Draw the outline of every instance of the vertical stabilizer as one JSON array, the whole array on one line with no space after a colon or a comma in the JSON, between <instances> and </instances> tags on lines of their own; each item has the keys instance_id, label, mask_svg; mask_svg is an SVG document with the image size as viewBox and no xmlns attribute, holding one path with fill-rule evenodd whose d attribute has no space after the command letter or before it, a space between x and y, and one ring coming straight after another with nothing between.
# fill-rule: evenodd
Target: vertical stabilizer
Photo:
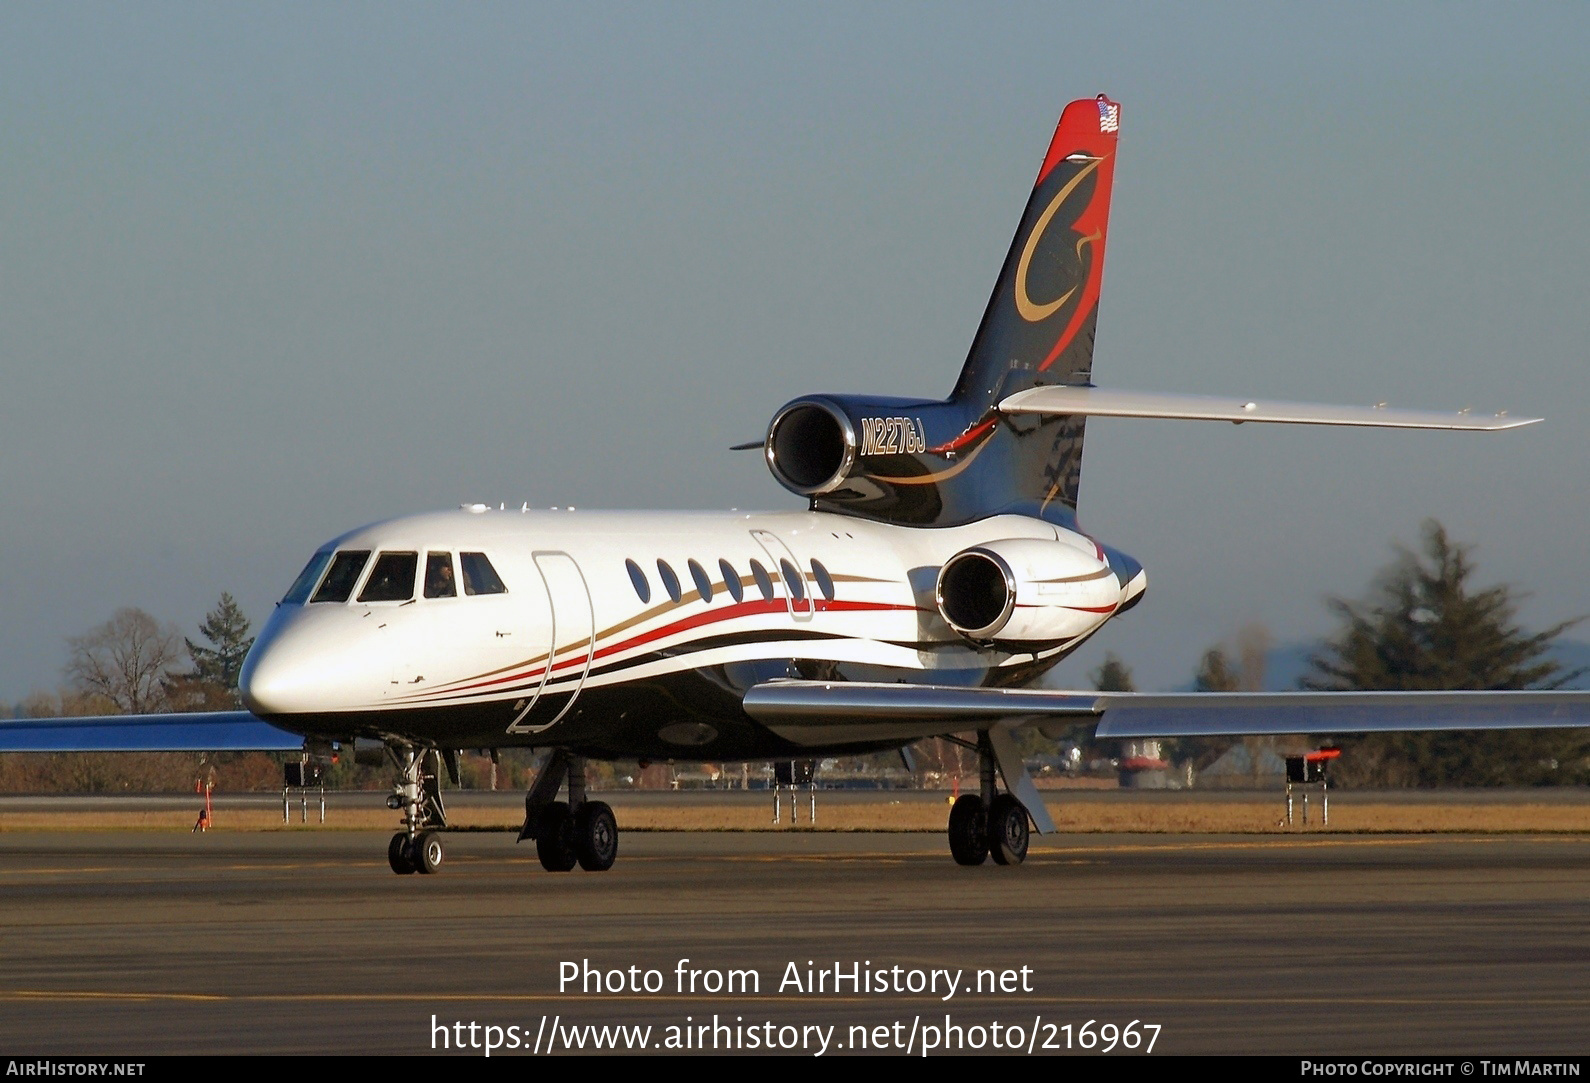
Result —
<instances>
[{"instance_id":1,"label":"vertical stabilizer","mask_svg":"<svg viewBox=\"0 0 1590 1083\"><path fill-rule=\"evenodd\" d=\"M947 401L927 401L846 395L808 395L785 405L774 418L764 444L769 465L782 485L811 499L813 508L898 523L929 526L957 525L1000 513L1027 514L1074 526L1085 421L1083 415L1054 411L1000 412L1002 400L1037 386L1089 384L1121 107L1102 96L1070 103L1063 111L955 390Z\"/></svg>"},{"instance_id":2,"label":"vertical stabilizer","mask_svg":"<svg viewBox=\"0 0 1590 1083\"><path fill-rule=\"evenodd\" d=\"M1121 107L1102 95L1095 99L1072 102L1063 112L952 397L979 425L993 420L994 438L1009 437L1018 445L1006 459L1014 504L1035 500L1046 510L1056 502L1076 507L1084 428L1083 417L1051 418L1045 421L996 419L997 403L1012 394L1042 384L1081 384L1089 382L1107 238L1108 219Z\"/></svg>"}]
</instances>

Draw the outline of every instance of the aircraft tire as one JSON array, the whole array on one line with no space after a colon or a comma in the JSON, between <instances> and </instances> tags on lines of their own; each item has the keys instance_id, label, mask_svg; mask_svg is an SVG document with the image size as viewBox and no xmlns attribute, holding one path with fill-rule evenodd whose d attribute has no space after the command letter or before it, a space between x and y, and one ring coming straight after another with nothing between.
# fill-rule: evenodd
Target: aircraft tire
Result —
<instances>
[{"instance_id":1,"label":"aircraft tire","mask_svg":"<svg viewBox=\"0 0 1590 1083\"><path fill-rule=\"evenodd\" d=\"M995 862L1002 865L1020 865L1024 860L1029 846L1029 826L1027 810L1017 798L1007 793L998 795L991 804L987 820L988 849Z\"/></svg>"},{"instance_id":2,"label":"aircraft tire","mask_svg":"<svg viewBox=\"0 0 1590 1083\"><path fill-rule=\"evenodd\" d=\"M440 836L434 832L424 832L415 839L411 852L411 860L415 871L424 874L434 874L439 870L444 858L444 848Z\"/></svg>"},{"instance_id":3,"label":"aircraft tire","mask_svg":"<svg viewBox=\"0 0 1590 1083\"><path fill-rule=\"evenodd\" d=\"M412 874L417 871L411 856L408 836L404 833L400 832L393 835L388 847L388 859L393 872L400 875Z\"/></svg>"},{"instance_id":4,"label":"aircraft tire","mask_svg":"<svg viewBox=\"0 0 1590 1083\"><path fill-rule=\"evenodd\" d=\"M544 869L554 872L565 872L573 869L578 860L575 839L575 823L566 802L556 801L549 804L542 810L537 827L536 845L538 858Z\"/></svg>"},{"instance_id":5,"label":"aircraft tire","mask_svg":"<svg viewBox=\"0 0 1590 1083\"><path fill-rule=\"evenodd\" d=\"M600 801L586 801L580 807L575 817L575 840L578 862L581 868L588 871L606 871L614 864L618 850L618 831L615 817L609 805Z\"/></svg>"},{"instance_id":6,"label":"aircraft tire","mask_svg":"<svg viewBox=\"0 0 1590 1083\"><path fill-rule=\"evenodd\" d=\"M984 806L981 797L973 794L959 796L951 809L947 834L952 855L958 864L969 866L981 865L988 856L988 839Z\"/></svg>"}]
</instances>

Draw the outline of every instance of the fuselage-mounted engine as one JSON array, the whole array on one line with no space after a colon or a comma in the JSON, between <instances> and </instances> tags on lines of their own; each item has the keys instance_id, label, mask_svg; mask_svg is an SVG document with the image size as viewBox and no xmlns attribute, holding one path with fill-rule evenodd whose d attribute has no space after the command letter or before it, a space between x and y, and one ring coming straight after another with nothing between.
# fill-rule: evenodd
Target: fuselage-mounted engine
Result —
<instances>
[{"instance_id":1,"label":"fuselage-mounted engine","mask_svg":"<svg viewBox=\"0 0 1590 1083\"><path fill-rule=\"evenodd\" d=\"M835 404L820 397L793 401L781 409L771 422L765 444L767 462L776 479L789 490L803 496L814 497L833 491L844 483L854 467L858 448L855 430L850 418Z\"/></svg>"},{"instance_id":2,"label":"fuselage-mounted engine","mask_svg":"<svg viewBox=\"0 0 1590 1083\"><path fill-rule=\"evenodd\" d=\"M981 507L948 507L942 481L961 473L964 457L951 446L966 427L965 410L957 404L900 398L839 395L808 395L788 403L775 414L764 441L765 458L775 479L788 490L809 499L814 509L902 524L932 526L968 521L989 512ZM965 477L962 484L975 482L975 477Z\"/></svg>"},{"instance_id":3,"label":"fuselage-mounted engine","mask_svg":"<svg viewBox=\"0 0 1590 1083\"><path fill-rule=\"evenodd\" d=\"M954 631L978 645L995 645L1008 650L1046 650L1091 634L1123 604L1123 584L1097 549L1086 550L1062 540L1004 539L962 550L941 566L935 596L940 614Z\"/></svg>"}]
</instances>

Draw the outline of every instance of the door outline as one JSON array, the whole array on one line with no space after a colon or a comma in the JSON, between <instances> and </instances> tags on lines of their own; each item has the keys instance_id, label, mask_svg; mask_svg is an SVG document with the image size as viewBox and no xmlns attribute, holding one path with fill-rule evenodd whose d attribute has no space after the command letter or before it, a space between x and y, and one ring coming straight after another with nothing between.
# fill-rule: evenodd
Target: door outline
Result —
<instances>
[{"instance_id":1,"label":"door outline","mask_svg":"<svg viewBox=\"0 0 1590 1083\"><path fill-rule=\"evenodd\" d=\"M788 611L793 620L801 622L812 621L815 609L811 591L801 565L787 545L775 533L762 529L751 529L750 534L770 560L778 581L784 586ZM803 597L799 601L793 596L779 566L780 559L786 559L800 577Z\"/></svg>"},{"instance_id":2,"label":"door outline","mask_svg":"<svg viewBox=\"0 0 1590 1083\"><path fill-rule=\"evenodd\" d=\"M551 626L548 651L541 682L527 703L506 729L510 733L539 733L557 724L569 713L582 692L594 662L596 631L593 600L587 579L577 560L566 551L538 550L531 554L548 600ZM579 597L562 597L562 611L568 615L570 602L574 604L576 613L582 599L589 629L585 645L585 658L578 682L568 700L555 718L543 724L530 726L522 725L523 720L533 710L549 684L559 649L560 601L544 562L566 561L573 570L580 586Z\"/></svg>"}]
</instances>

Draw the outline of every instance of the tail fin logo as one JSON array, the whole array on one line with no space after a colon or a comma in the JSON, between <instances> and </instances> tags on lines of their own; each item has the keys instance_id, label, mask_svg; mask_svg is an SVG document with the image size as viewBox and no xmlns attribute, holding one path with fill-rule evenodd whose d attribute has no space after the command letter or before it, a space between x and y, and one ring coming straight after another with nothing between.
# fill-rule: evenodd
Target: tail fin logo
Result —
<instances>
[{"instance_id":1,"label":"tail fin logo","mask_svg":"<svg viewBox=\"0 0 1590 1083\"><path fill-rule=\"evenodd\" d=\"M1099 121L1100 131L1104 133L1116 133L1119 128L1119 118L1120 108L1118 104L1111 102L1101 95L1096 99L1099 112Z\"/></svg>"},{"instance_id":2,"label":"tail fin logo","mask_svg":"<svg viewBox=\"0 0 1590 1083\"><path fill-rule=\"evenodd\" d=\"M1024 208L952 398L973 405L979 417L1004 397L1038 384L1085 377L1090 370L1093 334L1108 239L1108 217L1122 107L1104 97L1070 102L1061 115Z\"/></svg>"},{"instance_id":3,"label":"tail fin logo","mask_svg":"<svg viewBox=\"0 0 1590 1083\"><path fill-rule=\"evenodd\" d=\"M1059 310L1078 290L1080 283L1072 287L1055 300L1042 304L1035 303L1028 293L1028 278L1034 254L1053 218L1067 199L1086 178L1098 168L1102 159L1094 158L1071 178L1056 194L1035 224L1024 246L1017 269L1014 286L1014 298L1017 309L1022 318L1030 323L1041 322ZM1076 245L1077 262L1082 263L1084 249L1098 242L1102 236L1102 229L1078 238Z\"/></svg>"}]
</instances>

